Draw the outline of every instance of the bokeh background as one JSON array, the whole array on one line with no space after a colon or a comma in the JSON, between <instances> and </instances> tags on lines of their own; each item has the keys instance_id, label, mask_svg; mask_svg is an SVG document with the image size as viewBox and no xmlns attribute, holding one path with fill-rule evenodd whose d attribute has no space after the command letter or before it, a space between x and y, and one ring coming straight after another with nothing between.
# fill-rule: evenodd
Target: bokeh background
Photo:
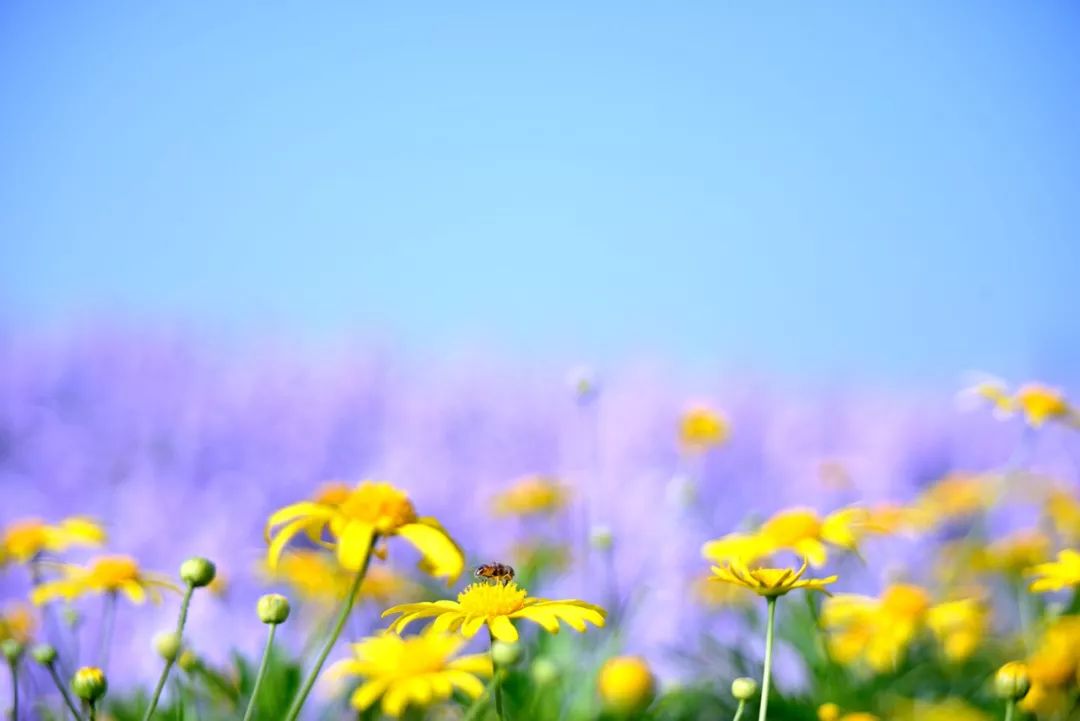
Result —
<instances>
[{"instance_id":1,"label":"bokeh background","mask_svg":"<svg viewBox=\"0 0 1080 721\"><path fill-rule=\"evenodd\" d=\"M1077 390L1080 334L1076 320L1080 214L1080 10L1072 3L737 4L549 3L538 6L354 3L3 3L0 22L0 519L83 513L106 521L114 547L165 571L195 552L214 556L230 581L230 593L193 617L193 636L210 657L262 644L249 604L264 587L257 572L265 514L331 479L386 478L404 487L460 539L474 562L499 556L529 532L560 539L573 524L533 528L490 516L490 498L525 473L563 477L614 533L620 588L642 590L626 643L675 679L685 632L712 624L670 579L699 563L700 542L789 504L830 509L852 500L908 499L948 471L997 468L1020 452L1030 466L1076 483L1080 447L1067 429L1052 429L1027 443L1020 424L960 411L953 398L971 370ZM689 403L709 403L731 422L730 442L689 470L675 428ZM148 607L121 614L116 663L137 657L174 610ZM672 510L680 476L700 478L701 515L691 524ZM567 377L585 363L600 390L583 402ZM590 595L587 573L554 580L550 589ZM917 565L918 549L901 545L889 563ZM129 661L125 678L139 681L157 669ZM852 588L879 585L883 574L862 573ZM20 579L6 575L5 594L18 592Z\"/></svg>"}]
</instances>

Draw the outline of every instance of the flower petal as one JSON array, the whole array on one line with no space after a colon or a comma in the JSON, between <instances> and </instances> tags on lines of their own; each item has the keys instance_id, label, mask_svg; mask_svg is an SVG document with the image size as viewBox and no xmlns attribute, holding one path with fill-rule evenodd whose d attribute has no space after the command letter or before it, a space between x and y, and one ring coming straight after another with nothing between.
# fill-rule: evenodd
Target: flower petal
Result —
<instances>
[{"instance_id":1,"label":"flower petal","mask_svg":"<svg viewBox=\"0 0 1080 721\"><path fill-rule=\"evenodd\" d=\"M368 523L352 520L344 528L337 543L337 556L341 565L348 570L358 571L364 564L369 554L374 537L374 527Z\"/></svg>"},{"instance_id":2,"label":"flower petal","mask_svg":"<svg viewBox=\"0 0 1080 721\"><path fill-rule=\"evenodd\" d=\"M354 708L360 711L365 711L383 694L389 684L389 680L385 678L376 678L367 681L358 687L351 696L350 703Z\"/></svg>"},{"instance_id":3,"label":"flower petal","mask_svg":"<svg viewBox=\"0 0 1080 721\"><path fill-rule=\"evenodd\" d=\"M513 624L507 616L500 615L490 618L488 623L492 636L498 640L505 642L514 642L518 640L519 635Z\"/></svg>"},{"instance_id":4,"label":"flower petal","mask_svg":"<svg viewBox=\"0 0 1080 721\"><path fill-rule=\"evenodd\" d=\"M461 574L464 568L464 556L460 548L441 527L430 521L406 524L397 529L396 534L407 540L423 554L425 570L435 577L445 577L450 581L456 580Z\"/></svg>"}]
</instances>

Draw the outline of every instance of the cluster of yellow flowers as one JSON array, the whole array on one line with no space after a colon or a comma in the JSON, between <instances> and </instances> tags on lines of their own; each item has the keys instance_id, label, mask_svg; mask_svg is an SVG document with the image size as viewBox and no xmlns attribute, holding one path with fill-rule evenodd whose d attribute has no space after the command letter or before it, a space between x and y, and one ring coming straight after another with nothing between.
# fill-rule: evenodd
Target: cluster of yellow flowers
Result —
<instances>
[{"instance_id":1,"label":"cluster of yellow flowers","mask_svg":"<svg viewBox=\"0 0 1080 721\"><path fill-rule=\"evenodd\" d=\"M988 402L998 417L1006 418L1020 412L1028 424L1036 428L1043 426L1047 421L1056 421L1076 427L1080 427L1080 417L1061 391L1039 383L1028 383L1021 386L1014 392L1010 392L1006 384L998 379L987 378L966 389L965 393Z\"/></svg>"}]
</instances>

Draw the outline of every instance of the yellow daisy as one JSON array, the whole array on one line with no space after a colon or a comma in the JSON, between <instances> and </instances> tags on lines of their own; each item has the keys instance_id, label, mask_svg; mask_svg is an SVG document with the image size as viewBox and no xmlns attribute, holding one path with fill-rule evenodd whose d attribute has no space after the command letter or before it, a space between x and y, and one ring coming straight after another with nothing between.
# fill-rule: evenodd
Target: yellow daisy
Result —
<instances>
[{"instance_id":1,"label":"yellow daisy","mask_svg":"<svg viewBox=\"0 0 1080 721\"><path fill-rule=\"evenodd\" d=\"M989 612L980 598L966 598L942 603L930 607L927 612L927 624L941 645L946 658L953 662L962 662L972 655L987 632L989 620Z\"/></svg>"},{"instance_id":2,"label":"yellow daisy","mask_svg":"<svg viewBox=\"0 0 1080 721\"><path fill-rule=\"evenodd\" d=\"M1057 390L1038 383L1030 383L1021 387L1016 394L1016 403L1023 412L1027 423L1034 428L1042 426L1047 420L1051 420L1067 418L1073 413L1063 394Z\"/></svg>"},{"instance_id":3,"label":"yellow daisy","mask_svg":"<svg viewBox=\"0 0 1080 721\"><path fill-rule=\"evenodd\" d=\"M162 588L179 592L179 588L169 581L167 577L142 571L134 559L123 555L111 555L95 558L86 567L64 564L55 564L63 577L40 584L30 593L33 604L40 605L57 598L69 600L88 594L122 593L134 603L141 604L149 598L154 603L160 602Z\"/></svg>"},{"instance_id":4,"label":"yellow daisy","mask_svg":"<svg viewBox=\"0 0 1080 721\"><path fill-rule=\"evenodd\" d=\"M429 630L418 635L405 638L389 633L367 638L352 646L352 657L335 663L327 669L327 678L358 677L363 681L351 695L351 705L362 713L380 700L382 712L396 719L409 707L424 707L449 699L456 688L474 700L483 694L484 684L477 676L490 677L494 671L488 654L480 654L455 657L464 643L462 638Z\"/></svg>"},{"instance_id":5,"label":"yellow daisy","mask_svg":"<svg viewBox=\"0 0 1080 721\"><path fill-rule=\"evenodd\" d=\"M560 620L581 633L585 631L587 622L599 627L605 625L606 611L600 607L578 600L550 600L529 597L526 590L518 587L516 583L494 584L482 582L469 585L457 596L457 600L444 600L398 605L385 611L382 616L400 615L390 626L390 630L400 633L412 622L421 619L432 618L431 629L440 632L459 632L470 639L486 624L492 637L498 640L511 642L518 640L518 632L511 620L525 619L535 622L551 633L558 633Z\"/></svg>"},{"instance_id":6,"label":"yellow daisy","mask_svg":"<svg viewBox=\"0 0 1080 721\"><path fill-rule=\"evenodd\" d=\"M37 625L37 621L32 608L24 603L17 603L6 607L4 611L0 612L0 642L10 639L13 639L24 645L29 643L34 634Z\"/></svg>"},{"instance_id":7,"label":"yellow daisy","mask_svg":"<svg viewBox=\"0 0 1080 721\"><path fill-rule=\"evenodd\" d=\"M434 576L456 579L464 569L464 556L458 546L435 519L418 517L412 503L404 492L387 483L364 481L347 491L339 485L328 487L316 500L299 502L282 508L270 516L266 528L269 545L267 561L271 569L275 568L286 545L299 533L306 533L313 541L336 550L338 561L344 568L355 571L363 566L377 540L399 535L417 548L424 557L423 568ZM331 540L323 538L327 531Z\"/></svg>"},{"instance_id":8,"label":"yellow daisy","mask_svg":"<svg viewBox=\"0 0 1080 721\"><path fill-rule=\"evenodd\" d=\"M105 540L105 532L94 520L80 517L70 517L56 524L48 524L37 518L24 519L14 522L5 528L0 539L0 566L13 562L27 563L44 552L59 552L73 546L101 546Z\"/></svg>"},{"instance_id":9,"label":"yellow daisy","mask_svg":"<svg viewBox=\"0 0 1080 721\"><path fill-rule=\"evenodd\" d=\"M549 515L557 512L567 504L568 490L555 479L540 475L531 475L518 480L509 488L495 497L493 503L494 513L499 516L524 516Z\"/></svg>"},{"instance_id":10,"label":"yellow daisy","mask_svg":"<svg viewBox=\"0 0 1080 721\"><path fill-rule=\"evenodd\" d=\"M830 595L825 586L838 580L836 575L821 579L806 579L802 578L808 566L805 557L799 569L761 568L751 568L740 562L734 561L724 566L715 566L711 568L713 575L711 580L734 584L747 588L761 596L768 598L775 598L797 589L805 589L809 591L818 591Z\"/></svg>"},{"instance_id":11,"label":"yellow daisy","mask_svg":"<svg viewBox=\"0 0 1080 721\"><path fill-rule=\"evenodd\" d=\"M686 410L680 419L679 426L679 436L682 443L687 449L702 451L721 445L726 441L729 435L729 426L727 420L720 414L711 408L701 405L697 405Z\"/></svg>"},{"instance_id":12,"label":"yellow daisy","mask_svg":"<svg viewBox=\"0 0 1080 721\"><path fill-rule=\"evenodd\" d=\"M1030 591L1040 593L1058 591L1066 588L1080 585L1080 551L1069 549L1064 549L1057 554L1057 560L1036 565L1030 569L1030 574L1037 577L1030 584Z\"/></svg>"}]
</instances>

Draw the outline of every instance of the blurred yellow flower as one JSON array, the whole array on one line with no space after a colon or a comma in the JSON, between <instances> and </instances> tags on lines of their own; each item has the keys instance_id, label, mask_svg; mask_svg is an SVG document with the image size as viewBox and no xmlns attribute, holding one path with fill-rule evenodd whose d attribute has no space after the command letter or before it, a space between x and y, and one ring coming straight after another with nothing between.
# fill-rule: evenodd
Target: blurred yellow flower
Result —
<instances>
[{"instance_id":1,"label":"blurred yellow flower","mask_svg":"<svg viewBox=\"0 0 1080 721\"><path fill-rule=\"evenodd\" d=\"M498 516L517 516L550 515L560 510L567 504L568 490L555 479L540 475L531 475L518 480L505 491L497 495L493 501L493 511Z\"/></svg>"},{"instance_id":2,"label":"blurred yellow flower","mask_svg":"<svg viewBox=\"0 0 1080 721\"><path fill-rule=\"evenodd\" d=\"M80 517L71 517L61 521L57 524L47 524L40 519L33 518L16 521L6 527L0 539L0 566L10 563L27 563L44 552L59 552L73 546L101 546L107 537L101 526L91 519Z\"/></svg>"},{"instance_id":3,"label":"blurred yellow flower","mask_svg":"<svg viewBox=\"0 0 1080 721\"><path fill-rule=\"evenodd\" d=\"M61 572L61 578L44 582L32 590L31 599L34 604L39 605L58 598L69 600L88 594L122 593L134 603L141 604L149 598L153 603L159 603L161 599L160 588L179 592L179 588L165 576L143 572L133 558L121 554L96 557L86 567L64 564L54 565Z\"/></svg>"},{"instance_id":4,"label":"blurred yellow flower","mask_svg":"<svg viewBox=\"0 0 1080 721\"><path fill-rule=\"evenodd\" d=\"M1048 420L1056 420L1069 417L1072 411L1063 394L1059 391L1038 383L1030 383L1023 386L1017 391L1015 399L1017 405L1023 413L1028 424L1035 428L1041 427Z\"/></svg>"},{"instance_id":5,"label":"blurred yellow flower","mask_svg":"<svg viewBox=\"0 0 1080 721\"><path fill-rule=\"evenodd\" d=\"M37 621L33 609L25 603L18 603L7 606L0 616L0 642L12 639L26 646L32 638L37 626Z\"/></svg>"},{"instance_id":6,"label":"blurred yellow flower","mask_svg":"<svg viewBox=\"0 0 1080 721\"><path fill-rule=\"evenodd\" d=\"M1009 389L1004 382L993 378L987 378L966 389L963 393L988 402L996 415L1002 418L1010 416L1016 411L1016 402L1009 393Z\"/></svg>"},{"instance_id":7,"label":"blurred yellow flower","mask_svg":"<svg viewBox=\"0 0 1080 721\"><path fill-rule=\"evenodd\" d=\"M830 702L819 705L817 712L818 721L836 721L840 718L841 712L840 708L837 704Z\"/></svg>"},{"instance_id":8,"label":"blurred yellow flower","mask_svg":"<svg viewBox=\"0 0 1080 721\"><path fill-rule=\"evenodd\" d=\"M891 535L922 530L930 525L928 515L917 507L911 507L893 503L881 503L868 508L865 524L867 532L882 535Z\"/></svg>"},{"instance_id":9,"label":"blurred yellow flower","mask_svg":"<svg viewBox=\"0 0 1080 721\"><path fill-rule=\"evenodd\" d=\"M362 681L351 695L350 704L362 713L380 700L382 713L397 719L410 707L420 709L449 699L456 688L474 700L484 693L484 684L478 677L491 677L493 670L488 654L457 656L465 641L459 637L428 631L405 639L390 632L371 637L352 645L352 657L335 663L326 670L326 678L333 679L359 677Z\"/></svg>"},{"instance_id":10,"label":"blurred yellow flower","mask_svg":"<svg viewBox=\"0 0 1080 721\"><path fill-rule=\"evenodd\" d=\"M1080 500L1072 493L1063 489L1052 489L1048 494L1044 506L1045 512L1053 525L1055 531L1066 543L1074 545L1080 543Z\"/></svg>"},{"instance_id":11,"label":"blurred yellow flower","mask_svg":"<svg viewBox=\"0 0 1080 721\"><path fill-rule=\"evenodd\" d=\"M933 522L938 523L977 514L991 507L996 500L997 490L987 479L978 475L963 473L951 473L923 492L917 503L917 507Z\"/></svg>"},{"instance_id":12,"label":"blurred yellow flower","mask_svg":"<svg viewBox=\"0 0 1080 721\"><path fill-rule=\"evenodd\" d=\"M754 562L770 553L771 548L763 538L755 534L730 533L720 538L708 541L702 547L702 555L707 559L719 564L738 562L749 564Z\"/></svg>"},{"instance_id":13,"label":"blurred yellow flower","mask_svg":"<svg viewBox=\"0 0 1080 721\"><path fill-rule=\"evenodd\" d=\"M793 508L780 511L764 522L758 534L764 545L770 552L783 549L792 551L804 558L817 568L827 561L827 549L822 540L822 521L813 510L805 508Z\"/></svg>"},{"instance_id":14,"label":"blurred yellow flower","mask_svg":"<svg viewBox=\"0 0 1080 721\"><path fill-rule=\"evenodd\" d=\"M1061 718L1069 703L1068 693L1064 689L1047 686L1036 681L1032 681L1029 691L1017 704L1017 708L1026 713L1037 715L1041 718Z\"/></svg>"},{"instance_id":15,"label":"blurred yellow flower","mask_svg":"<svg viewBox=\"0 0 1080 721\"><path fill-rule=\"evenodd\" d=\"M1030 591L1040 593L1058 591L1071 587L1080 585L1080 552L1072 549L1066 549L1059 552L1055 561L1039 564L1030 569L1029 574L1036 577L1030 584Z\"/></svg>"},{"instance_id":16,"label":"blurred yellow flower","mask_svg":"<svg viewBox=\"0 0 1080 721\"><path fill-rule=\"evenodd\" d=\"M940 701L913 700L898 705L895 712L889 718L897 721L990 721L994 718L963 700L959 698L947 698Z\"/></svg>"},{"instance_id":17,"label":"blurred yellow flower","mask_svg":"<svg viewBox=\"0 0 1080 721\"><path fill-rule=\"evenodd\" d=\"M321 550L302 549L282 554L276 570L265 569L270 579L286 583L300 600L327 604L336 603L345 597L353 580L353 575L336 562L332 556ZM384 565L371 565L366 573L359 590L359 598L370 598L381 605L420 592L417 584Z\"/></svg>"},{"instance_id":18,"label":"blurred yellow flower","mask_svg":"<svg viewBox=\"0 0 1080 721\"><path fill-rule=\"evenodd\" d=\"M335 549L339 563L346 569L355 571L361 568L378 540L391 536L400 536L417 548L424 557L423 568L432 575L452 580L459 577L464 567L464 557L460 549L435 519L418 517L412 504L405 493L387 483L363 481L343 495L339 485L331 486L320 494L320 500L299 502L282 508L270 516L266 528L269 545L267 560L269 567L275 568L285 547L292 538L303 532L315 541ZM328 530L333 541L326 541L322 536Z\"/></svg>"},{"instance_id":19,"label":"blurred yellow flower","mask_svg":"<svg viewBox=\"0 0 1080 721\"><path fill-rule=\"evenodd\" d=\"M933 605L927 610L927 624L941 645L946 658L953 662L962 662L971 656L988 630L989 613L984 603L979 598L967 598Z\"/></svg>"},{"instance_id":20,"label":"blurred yellow flower","mask_svg":"<svg viewBox=\"0 0 1080 721\"><path fill-rule=\"evenodd\" d=\"M622 715L639 713L647 707L654 697L656 688L655 678L648 664L643 658L635 656L621 656L608 659L601 668L597 680L598 692L606 708Z\"/></svg>"},{"instance_id":21,"label":"blurred yellow flower","mask_svg":"<svg viewBox=\"0 0 1080 721\"><path fill-rule=\"evenodd\" d=\"M831 655L839 664L848 665L862 660L874 670L879 672L894 668L924 623L930 603L929 594L920 587L907 584L895 584L886 588L880 598L851 594L841 594L826 600L823 606L820 621L827 634L827 643Z\"/></svg>"},{"instance_id":22,"label":"blurred yellow flower","mask_svg":"<svg viewBox=\"0 0 1080 721\"><path fill-rule=\"evenodd\" d=\"M726 441L729 435L729 426L727 420L720 414L707 406L699 405L687 409L683 414L679 423L679 435L681 443L688 449L702 451L721 445Z\"/></svg>"},{"instance_id":23,"label":"blurred yellow flower","mask_svg":"<svg viewBox=\"0 0 1080 721\"><path fill-rule=\"evenodd\" d=\"M807 579L801 578L807 569L807 562L804 558L799 569L761 568L751 568L740 562L734 561L722 566L713 566L711 570L713 574L711 580L742 586L763 597L774 598L784 595L793 590L802 589L809 591L818 591L830 595L825 586L836 581L836 575L821 579Z\"/></svg>"},{"instance_id":24,"label":"blurred yellow flower","mask_svg":"<svg viewBox=\"0 0 1080 721\"><path fill-rule=\"evenodd\" d=\"M711 574L704 574L693 581L692 593L696 601L707 607L718 609L744 607L750 605L755 595L743 586L726 583L714 583Z\"/></svg>"},{"instance_id":25,"label":"blurred yellow flower","mask_svg":"<svg viewBox=\"0 0 1080 721\"><path fill-rule=\"evenodd\" d=\"M1080 616L1066 615L1052 621L1043 632L1036 650L1029 658L1027 663L1032 683L1050 689L1067 686L1075 682L1077 672L1080 667Z\"/></svg>"},{"instance_id":26,"label":"blurred yellow flower","mask_svg":"<svg viewBox=\"0 0 1080 721\"><path fill-rule=\"evenodd\" d=\"M430 618L434 619L430 627L437 632L459 632L470 639L486 624L492 637L501 641L512 642L518 640L518 632L511 621L515 619L527 619L538 624L550 633L558 633L560 620L581 633L585 631L587 622L599 627L605 624L606 612L600 607L578 600L550 600L529 597L526 590L511 582L505 584L480 582L469 585L457 597L457 601L445 600L398 605L385 611L382 616L400 615L390 626L390 630L400 634L415 620Z\"/></svg>"},{"instance_id":27,"label":"blurred yellow flower","mask_svg":"<svg viewBox=\"0 0 1080 721\"><path fill-rule=\"evenodd\" d=\"M1028 530L1014 533L985 547L975 549L971 561L975 569L982 571L991 571L1013 575L1018 575L1028 568L1048 560L1051 548L1051 539L1045 534L1036 530Z\"/></svg>"}]
</instances>

